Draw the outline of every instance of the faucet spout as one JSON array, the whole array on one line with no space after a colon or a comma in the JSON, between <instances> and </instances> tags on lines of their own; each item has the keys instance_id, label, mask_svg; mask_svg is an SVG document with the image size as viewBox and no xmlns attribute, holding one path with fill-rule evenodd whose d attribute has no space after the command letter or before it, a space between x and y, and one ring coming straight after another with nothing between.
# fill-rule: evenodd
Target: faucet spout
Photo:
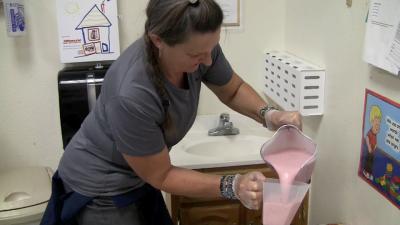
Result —
<instances>
[{"instance_id":1,"label":"faucet spout","mask_svg":"<svg viewBox=\"0 0 400 225\"><path fill-rule=\"evenodd\" d=\"M234 127L232 122L228 121L230 120L230 117L228 113L221 113L219 119L219 123L217 127L209 130L208 133L209 136L217 136L232 135L236 135L240 133L238 128L236 128Z\"/></svg>"}]
</instances>

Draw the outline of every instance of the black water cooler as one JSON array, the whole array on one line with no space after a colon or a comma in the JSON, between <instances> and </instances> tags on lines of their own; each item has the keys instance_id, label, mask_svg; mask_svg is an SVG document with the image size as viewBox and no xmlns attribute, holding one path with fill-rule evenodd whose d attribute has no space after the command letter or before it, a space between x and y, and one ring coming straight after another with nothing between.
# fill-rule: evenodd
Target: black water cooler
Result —
<instances>
[{"instance_id":1,"label":"black water cooler","mask_svg":"<svg viewBox=\"0 0 400 225\"><path fill-rule=\"evenodd\" d=\"M65 147L80 127L83 121L93 107L100 92L105 74L110 65L85 66L79 67L65 68L58 73L58 79L59 101L60 111L61 127L63 143L63 147Z\"/></svg>"}]
</instances>

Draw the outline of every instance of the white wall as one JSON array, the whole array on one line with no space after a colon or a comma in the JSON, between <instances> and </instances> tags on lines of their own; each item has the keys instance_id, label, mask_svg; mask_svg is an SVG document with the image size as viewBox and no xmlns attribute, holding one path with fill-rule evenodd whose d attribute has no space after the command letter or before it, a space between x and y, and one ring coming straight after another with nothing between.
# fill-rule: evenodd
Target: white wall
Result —
<instances>
[{"instance_id":1,"label":"white wall","mask_svg":"<svg viewBox=\"0 0 400 225\"><path fill-rule=\"evenodd\" d=\"M57 26L55 10L55 1L43 0L25 0L25 5L27 28L27 36L20 38L9 38L6 34L3 9L0 10L0 133L0 171L9 168L27 165L44 165L56 168L62 152L62 144L60 128L58 103L57 74L63 67L58 58ZM284 24L282 19L274 18L283 18L284 2L280 0L252 0L243 2L243 26L241 30L228 30L223 33L221 43L235 70L259 90L261 78L260 74L262 61L259 57L265 48L275 46L282 47ZM119 25L121 46L122 51L142 34L144 25L146 0L119 0L118 5L120 17ZM202 101L199 107L199 114L221 113L225 109L208 90L204 90L202 94ZM275 17L270 21L269 16Z\"/></svg>"},{"instance_id":2,"label":"white wall","mask_svg":"<svg viewBox=\"0 0 400 225\"><path fill-rule=\"evenodd\" d=\"M400 214L399 210L357 176L361 142L363 109L365 88L373 90L395 101L400 103L400 79L376 68L369 67L362 59L363 40L365 29L365 20L367 12L367 0L353 1L353 8L347 8L344 0L304 0L300 1L286 0L286 6L285 43L287 50L321 66L325 67L327 72L325 113L322 118L306 118L304 131L309 134L318 142L319 156L313 180L311 203L311 216L310 225L332 222L342 222L353 225L400 225Z\"/></svg>"},{"instance_id":3,"label":"white wall","mask_svg":"<svg viewBox=\"0 0 400 225\"><path fill-rule=\"evenodd\" d=\"M4 14L2 6L0 12L0 124L0 171L4 169L27 165L41 165L56 168L62 152L62 143L59 118L57 79L57 73L65 66L59 62L57 29L55 1L43 0L25 0L25 8L27 28L27 35L19 38L9 38L6 34ZM119 1L119 10L121 15L120 26L120 37L122 50L142 34L145 14L144 9L147 1L126 1Z\"/></svg>"},{"instance_id":4,"label":"white wall","mask_svg":"<svg viewBox=\"0 0 400 225\"><path fill-rule=\"evenodd\" d=\"M0 106L0 170L9 167L15 167L25 165L47 165L55 167L62 152L58 108L57 81L57 73L62 67L58 60L57 31L55 12L55 1L26 1L26 14L28 30L27 36L20 38L7 38L3 7L0 11Z\"/></svg>"},{"instance_id":5,"label":"white wall","mask_svg":"<svg viewBox=\"0 0 400 225\"><path fill-rule=\"evenodd\" d=\"M242 0L243 24L243 29L223 31L220 43L224 51L226 57L235 71L247 82L261 94L263 83L263 53L265 49L284 49L284 24L285 6L284 1L278 0ZM212 92L204 86L202 90L198 113L201 114L218 114L225 111L233 111L221 104Z\"/></svg>"}]
</instances>

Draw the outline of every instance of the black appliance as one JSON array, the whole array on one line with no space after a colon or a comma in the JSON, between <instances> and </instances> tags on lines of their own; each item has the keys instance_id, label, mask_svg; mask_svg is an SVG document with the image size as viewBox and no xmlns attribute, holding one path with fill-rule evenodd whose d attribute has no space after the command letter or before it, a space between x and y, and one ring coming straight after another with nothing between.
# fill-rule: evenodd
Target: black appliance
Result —
<instances>
[{"instance_id":1,"label":"black appliance","mask_svg":"<svg viewBox=\"0 0 400 225\"><path fill-rule=\"evenodd\" d=\"M97 98L100 92L105 74L110 65L99 65L92 66L65 68L58 73L58 79L59 101L60 110L61 128L64 149L73 136L78 130L80 128L81 124L90 111L94 106Z\"/></svg>"}]
</instances>

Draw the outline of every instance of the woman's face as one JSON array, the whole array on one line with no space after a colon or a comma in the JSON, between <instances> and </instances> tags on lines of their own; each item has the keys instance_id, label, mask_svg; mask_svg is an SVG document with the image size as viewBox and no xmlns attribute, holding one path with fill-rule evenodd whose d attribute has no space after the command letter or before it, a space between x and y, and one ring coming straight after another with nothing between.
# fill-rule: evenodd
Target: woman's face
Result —
<instances>
[{"instance_id":1,"label":"woman's face","mask_svg":"<svg viewBox=\"0 0 400 225\"><path fill-rule=\"evenodd\" d=\"M207 33L196 33L192 34L186 42L172 46L168 46L166 43L162 42L160 49L159 47L160 52L161 62L168 67L169 70L180 73L183 72L191 73L196 71L201 63L208 66L212 64L211 52L218 43L220 38L220 29L216 30L218 31Z\"/></svg>"}]
</instances>

